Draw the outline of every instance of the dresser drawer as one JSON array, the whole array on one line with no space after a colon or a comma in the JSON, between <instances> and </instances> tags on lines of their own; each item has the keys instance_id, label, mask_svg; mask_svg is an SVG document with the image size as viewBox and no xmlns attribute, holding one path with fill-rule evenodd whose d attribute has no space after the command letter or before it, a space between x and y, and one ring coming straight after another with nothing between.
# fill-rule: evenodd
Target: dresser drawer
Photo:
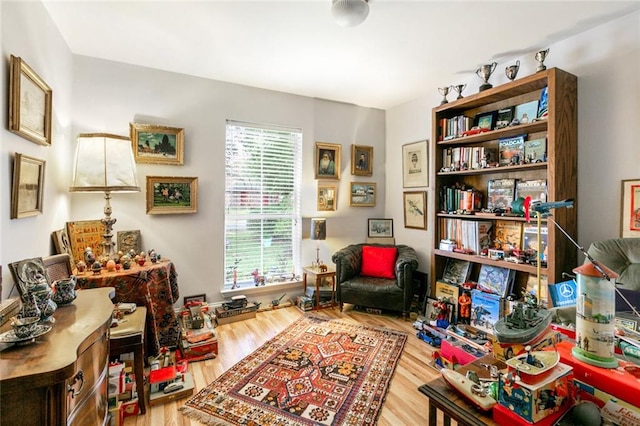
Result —
<instances>
[{"instance_id":1,"label":"dresser drawer","mask_svg":"<svg viewBox=\"0 0 640 426\"><path fill-rule=\"evenodd\" d=\"M77 368L75 374L66 381L67 397L67 412L70 418L75 415L74 410L85 403L89 398L95 399L98 396L107 396L106 390L102 391L98 389L106 380L108 360L108 329L79 356L76 364Z\"/></svg>"},{"instance_id":2,"label":"dresser drawer","mask_svg":"<svg viewBox=\"0 0 640 426\"><path fill-rule=\"evenodd\" d=\"M86 397L80 404L76 404L74 410L67 419L67 425L76 426L81 426L94 425L98 426L106 424L108 408L107 389L108 385L107 374L107 369L105 368L103 373L93 392Z\"/></svg>"}]
</instances>

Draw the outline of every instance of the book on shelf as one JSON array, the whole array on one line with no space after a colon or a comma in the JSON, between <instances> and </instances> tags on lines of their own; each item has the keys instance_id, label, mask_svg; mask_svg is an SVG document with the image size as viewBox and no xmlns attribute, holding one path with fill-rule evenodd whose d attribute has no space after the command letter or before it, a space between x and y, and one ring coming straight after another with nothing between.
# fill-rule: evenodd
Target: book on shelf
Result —
<instances>
[{"instance_id":1,"label":"book on shelf","mask_svg":"<svg viewBox=\"0 0 640 426\"><path fill-rule=\"evenodd\" d=\"M435 290L435 297L437 300L441 300L453 305L457 307L460 289L458 285L449 283L441 280L437 280Z\"/></svg>"},{"instance_id":2,"label":"book on shelf","mask_svg":"<svg viewBox=\"0 0 640 426\"><path fill-rule=\"evenodd\" d=\"M529 274L526 285L525 292L534 295L537 299L540 305L544 307L549 308L549 291L548 280L546 275L540 275L540 295L537 290L538 286L538 279L537 275L533 274ZM575 302L575 290L574 292L574 304Z\"/></svg>"},{"instance_id":3,"label":"book on shelf","mask_svg":"<svg viewBox=\"0 0 640 426\"><path fill-rule=\"evenodd\" d=\"M480 254L484 248L488 248L492 245L493 237L493 221L481 221L452 218L439 218L439 232L438 237L440 241L445 240L454 241L456 247L471 251L476 254Z\"/></svg>"},{"instance_id":4,"label":"book on shelf","mask_svg":"<svg viewBox=\"0 0 640 426\"><path fill-rule=\"evenodd\" d=\"M480 270L478 278L477 289L485 292L497 294L500 297L506 297L510 294L512 285L515 278L515 270L486 264L482 264Z\"/></svg>"},{"instance_id":5,"label":"book on shelf","mask_svg":"<svg viewBox=\"0 0 640 426\"><path fill-rule=\"evenodd\" d=\"M524 160L525 135L517 135L517 136L502 138L498 139L499 163L500 166L504 166L512 164L518 164Z\"/></svg>"},{"instance_id":6,"label":"book on shelf","mask_svg":"<svg viewBox=\"0 0 640 426\"><path fill-rule=\"evenodd\" d=\"M471 262L464 260L452 258L448 258L444 269L443 274L442 280L448 283L452 284L459 285L467 281L470 275L471 271Z\"/></svg>"},{"instance_id":7,"label":"book on shelf","mask_svg":"<svg viewBox=\"0 0 640 426\"><path fill-rule=\"evenodd\" d=\"M501 108L503 109L498 110L496 124L496 129L507 127L512 122L513 118L514 107Z\"/></svg>"},{"instance_id":8,"label":"book on shelf","mask_svg":"<svg viewBox=\"0 0 640 426\"><path fill-rule=\"evenodd\" d=\"M546 202L547 198L547 179L537 179L535 180L521 180L517 181L516 188L516 197L520 197L525 198L529 195L531 198L531 202L539 201L540 202Z\"/></svg>"},{"instance_id":9,"label":"book on shelf","mask_svg":"<svg viewBox=\"0 0 640 426\"><path fill-rule=\"evenodd\" d=\"M527 102L516 106L514 113L515 117L513 118L518 120L520 124L531 123L538 115L538 99L533 101Z\"/></svg>"},{"instance_id":10,"label":"book on shelf","mask_svg":"<svg viewBox=\"0 0 640 426\"><path fill-rule=\"evenodd\" d=\"M530 163L541 162L545 162L547 155L546 138L539 138L525 141L524 146L524 157L526 161Z\"/></svg>"},{"instance_id":11,"label":"book on shelf","mask_svg":"<svg viewBox=\"0 0 640 426\"><path fill-rule=\"evenodd\" d=\"M477 329L493 335L494 333L493 327L498 320L503 317L504 311L504 299L499 296L500 295L484 292L478 289L473 289L471 292L471 315L470 324Z\"/></svg>"},{"instance_id":12,"label":"book on shelf","mask_svg":"<svg viewBox=\"0 0 640 426\"><path fill-rule=\"evenodd\" d=\"M537 118L546 118L548 115L548 86L545 86L541 91L540 100L539 98L537 113Z\"/></svg>"},{"instance_id":13,"label":"book on shelf","mask_svg":"<svg viewBox=\"0 0 640 426\"><path fill-rule=\"evenodd\" d=\"M571 279L571 280L561 282L553 284L548 284L548 294L551 306L547 307L554 307L575 306L577 298L577 285L575 280Z\"/></svg>"},{"instance_id":14,"label":"book on shelf","mask_svg":"<svg viewBox=\"0 0 640 426\"><path fill-rule=\"evenodd\" d=\"M530 223L524 223L523 226L523 250L533 250L538 253L538 228L536 224ZM541 260L545 260L546 258L547 241L548 229L546 225L540 225L540 246Z\"/></svg>"},{"instance_id":15,"label":"book on shelf","mask_svg":"<svg viewBox=\"0 0 640 426\"><path fill-rule=\"evenodd\" d=\"M488 181L487 192L487 208L491 210L500 209L504 210L510 208L515 196L516 186L516 179L504 178L506 179L492 179Z\"/></svg>"},{"instance_id":16,"label":"book on shelf","mask_svg":"<svg viewBox=\"0 0 640 426\"><path fill-rule=\"evenodd\" d=\"M496 248L506 251L509 251L522 248L522 223L515 221L501 220L497 220L495 224L495 242Z\"/></svg>"}]
</instances>

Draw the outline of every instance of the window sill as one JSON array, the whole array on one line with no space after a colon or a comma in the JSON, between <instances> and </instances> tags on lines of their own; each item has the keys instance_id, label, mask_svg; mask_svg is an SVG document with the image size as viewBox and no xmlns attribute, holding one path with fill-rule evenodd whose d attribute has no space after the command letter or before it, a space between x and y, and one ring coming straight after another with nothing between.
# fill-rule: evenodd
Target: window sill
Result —
<instances>
[{"instance_id":1,"label":"window sill","mask_svg":"<svg viewBox=\"0 0 640 426\"><path fill-rule=\"evenodd\" d=\"M222 290L221 295L226 298L230 298L234 296L241 295L249 296L250 295L258 295L274 293L290 290L302 290L302 281L287 281L289 282L271 283L261 286L248 286L235 289Z\"/></svg>"}]
</instances>

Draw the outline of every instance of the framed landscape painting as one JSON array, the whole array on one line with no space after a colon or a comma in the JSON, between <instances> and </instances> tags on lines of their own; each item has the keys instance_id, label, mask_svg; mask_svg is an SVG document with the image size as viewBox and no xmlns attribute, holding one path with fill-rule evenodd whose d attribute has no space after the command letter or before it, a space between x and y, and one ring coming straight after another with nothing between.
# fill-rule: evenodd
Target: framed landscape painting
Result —
<instances>
[{"instance_id":1,"label":"framed landscape painting","mask_svg":"<svg viewBox=\"0 0 640 426\"><path fill-rule=\"evenodd\" d=\"M147 176L146 180L147 184L146 186L147 190L146 197L147 205L146 214L172 214L197 213L197 177L169 177Z\"/></svg>"},{"instance_id":2,"label":"framed landscape painting","mask_svg":"<svg viewBox=\"0 0 640 426\"><path fill-rule=\"evenodd\" d=\"M368 207L375 206L376 202L376 183L367 183L351 182L351 188L350 205L358 207Z\"/></svg>"},{"instance_id":3,"label":"framed landscape painting","mask_svg":"<svg viewBox=\"0 0 640 426\"><path fill-rule=\"evenodd\" d=\"M161 164L170 165L183 165L184 145L184 129L171 127L147 124L130 123L130 136L135 159L137 163Z\"/></svg>"},{"instance_id":4,"label":"framed landscape painting","mask_svg":"<svg viewBox=\"0 0 640 426\"><path fill-rule=\"evenodd\" d=\"M622 191L621 222L621 238L640 238L640 179L635 179L633 180L622 180Z\"/></svg>"},{"instance_id":5,"label":"framed landscape painting","mask_svg":"<svg viewBox=\"0 0 640 426\"><path fill-rule=\"evenodd\" d=\"M14 162L10 218L12 219L28 217L42 214L43 210L43 199L45 168L45 161L41 160L18 153L14 155Z\"/></svg>"},{"instance_id":6,"label":"framed landscape painting","mask_svg":"<svg viewBox=\"0 0 640 426\"><path fill-rule=\"evenodd\" d=\"M369 218L368 221L368 238L393 237L393 219L383 219Z\"/></svg>"},{"instance_id":7,"label":"framed landscape painting","mask_svg":"<svg viewBox=\"0 0 640 426\"><path fill-rule=\"evenodd\" d=\"M10 72L9 83L10 87L9 108L9 130L35 143L47 146L51 146L52 98L52 90L39 75L19 57L10 56Z\"/></svg>"}]
</instances>

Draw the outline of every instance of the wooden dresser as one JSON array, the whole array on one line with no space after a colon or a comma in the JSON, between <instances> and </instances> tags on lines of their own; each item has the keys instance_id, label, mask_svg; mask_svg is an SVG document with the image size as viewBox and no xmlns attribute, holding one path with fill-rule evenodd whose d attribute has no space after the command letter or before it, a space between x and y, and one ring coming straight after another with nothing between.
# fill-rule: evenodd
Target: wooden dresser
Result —
<instances>
[{"instance_id":1,"label":"wooden dresser","mask_svg":"<svg viewBox=\"0 0 640 426\"><path fill-rule=\"evenodd\" d=\"M20 345L0 343L0 425L106 425L108 411L107 406L109 335L113 305L110 299L114 296L114 288L105 288L77 291L78 297L71 305L58 308L54 315L56 320L50 332L36 339L35 343ZM12 328L7 322L0 330L4 332Z\"/></svg>"}]
</instances>

